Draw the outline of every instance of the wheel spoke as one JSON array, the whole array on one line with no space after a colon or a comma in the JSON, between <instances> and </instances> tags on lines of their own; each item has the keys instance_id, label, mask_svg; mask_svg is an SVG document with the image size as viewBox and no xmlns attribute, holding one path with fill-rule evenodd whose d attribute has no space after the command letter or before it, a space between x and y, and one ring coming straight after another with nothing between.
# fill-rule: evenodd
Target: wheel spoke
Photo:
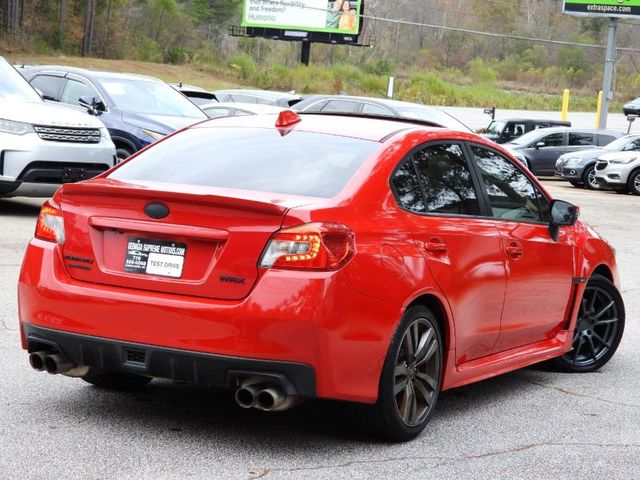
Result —
<instances>
[{"instance_id":1,"label":"wheel spoke","mask_svg":"<svg viewBox=\"0 0 640 480\"><path fill-rule=\"evenodd\" d=\"M419 367L431 359L438 349L438 344L437 339L434 338L423 356L417 364L416 362L416 367Z\"/></svg>"},{"instance_id":2,"label":"wheel spoke","mask_svg":"<svg viewBox=\"0 0 640 480\"><path fill-rule=\"evenodd\" d=\"M594 330L593 333L593 337L599 342L609 348L611 348L611 344L610 344L596 332Z\"/></svg>"},{"instance_id":3,"label":"wheel spoke","mask_svg":"<svg viewBox=\"0 0 640 480\"><path fill-rule=\"evenodd\" d=\"M579 340L578 346L574 349L574 353L572 363L574 363L575 364L579 355L580 350L582 347L584 343L584 335L581 333L578 334Z\"/></svg>"},{"instance_id":4,"label":"wheel spoke","mask_svg":"<svg viewBox=\"0 0 640 480\"><path fill-rule=\"evenodd\" d=\"M425 383L430 387L432 391L436 390L437 383L435 379L431 376L425 373L416 372L416 377L422 382L416 382L419 383Z\"/></svg>"},{"instance_id":5,"label":"wheel spoke","mask_svg":"<svg viewBox=\"0 0 640 480\"><path fill-rule=\"evenodd\" d=\"M619 321L618 317L614 317L610 319L600 320L599 320L595 322L595 326L603 325L608 324L615 323Z\"/></svg>"},{"instance_id":6,"label":"wheel spoke","mask_svg":"<svg viewBox=\"0 0 640 480\"><path fill-rule=\"evenodd\" d=\"M414 383L414 385L415 393L420 395L424 400L428 408L431 404L431 395L427 390L424 385L424 384L419 381L418 381Z\"/></svg>"},{"instance_id":7,"label":"wheel spoke","mask_svg":"<svg viewBox=\"0 0 640 480\"><path fill-rule=\"evenodd\" d=\"M401 391L405 389L409 380L407 376L405 378L395 383L394 390L394 395L398 395Z\"/></svg>"},{"instance_id":8,"label":"wheel spoke","mask_svg":"<svg viewBox=\"0 0 640 480\"><path fill-rule=\"evenodd\" d=\"M593 317L595 321L599 320L604 314L606 312L613 306L615 305L615 301L612 300L609 304L602 309Z\"/></svg>"},{"instance_id":9,"label":"wheel spoke","mask_svg":"<svg viewBox=\"0 0 640 480\"><path fill-rule=\"evenodd\" d=\"M595 304L598 292L595 288L593 291L593 292L588 311L592 313L595 309Z\"/></svg>"},{"instance_id":10,"label":"wheel spoke","mask_svg":"<svg viewBox=\"0 0 640 480\"><path fill-rule=\"evenodd\" d=\"M404 338L404 342L406 350L406 359L409 361L413 359L415 351L415 345L414 347L412 336L410 331L406 331Z\"/></svg>"},{"instance_id":11,"label":"wheel spoke","mask_svg":"<svg viewBox=\"0 0 640 480\"><path fill-rule=\"evenodd\" d=\"M430 328L421 336L416 349L415 358L416 365L421 364L423 360L426 356L431 345L431 340L435 335L434 330Z\"/></svg>"},{"instance_id":12,"label":"wheel spoke","mask_svg":"<svg viewBox=\"0 0 640 480\"><path fill-rule=\"evenodd\" d=\"M591 355L594 361L597 361L597 356L595 346L591 337L588 336L586 337L589 344Z\"/></svg>"},{"instance_id":13,"label":"wheel spoke","mask_svg":"<svg viewBox=\"0 0 640 480\"><path fill-rule=\"evenodd\" d=\"M410 390L411 394L410 399L410 405L408 422L413 424L417 415L417 402L416 393L415 391L412 383L409 383Z\"/></svg>"}]
</instances>

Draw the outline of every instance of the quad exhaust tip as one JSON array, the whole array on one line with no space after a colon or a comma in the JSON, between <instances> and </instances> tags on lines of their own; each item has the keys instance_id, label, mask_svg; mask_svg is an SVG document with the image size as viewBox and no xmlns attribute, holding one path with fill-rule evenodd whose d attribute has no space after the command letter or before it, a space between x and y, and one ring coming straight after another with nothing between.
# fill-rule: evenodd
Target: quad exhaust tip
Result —
<instances>
[{"instance_id":1,"label":"quad exhaust tip","mask_svg":"<svg viewBox=\"0 0 640 480\"><path fill-rule=\"evenodd\" d=\"M81 377L86 375L89 371L89 366L77 366L73 363L67 362L63 356L57 353L53 353L46 351L37 351L39 352L34 352L29 355L29 362L32 368L37 371L46 371L51 374L61 374L73 377Z\"/></svg>"}]
</instances>

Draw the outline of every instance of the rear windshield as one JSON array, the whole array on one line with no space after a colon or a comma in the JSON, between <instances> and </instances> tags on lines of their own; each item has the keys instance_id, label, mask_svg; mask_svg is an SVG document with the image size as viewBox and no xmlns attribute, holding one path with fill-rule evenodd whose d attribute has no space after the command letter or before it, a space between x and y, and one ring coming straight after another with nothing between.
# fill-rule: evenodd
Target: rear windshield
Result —
<instances>
[{"instance_id":1,"label":"rear windshield","mask_svg":"<svg viewBox=\"0 0 640 480\"><path fill-rule=\"evenodd\" d=\"M142 180L249 190L329 198L339 193L361 164L380 144L373 141L299 131L281 131L272 129L217 127L213 128L196 128L185 131L159 143L113 172L109 177L120 180Z\"/></svg>"}]
</instances>

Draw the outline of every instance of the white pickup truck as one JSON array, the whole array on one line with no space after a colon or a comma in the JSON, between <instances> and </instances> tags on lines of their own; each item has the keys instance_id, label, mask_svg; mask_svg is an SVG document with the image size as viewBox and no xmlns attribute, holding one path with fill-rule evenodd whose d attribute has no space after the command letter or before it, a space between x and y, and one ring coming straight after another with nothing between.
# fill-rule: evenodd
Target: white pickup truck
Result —
<instances>
[{"instance_id":1,"label":"white pickup truck","mask_svg":"<svg viewBox=\"0 0 640 480\"><path fill-rule=\"evenodd\" d=\"M78 181L95 176L113 166L115 162L115 148L107 130L99 119L65 106L46 103L19 73L4 59L0 56L0 197L20 196L45 197L52 195L60 184Z\"/></svg>"}]
</instances>

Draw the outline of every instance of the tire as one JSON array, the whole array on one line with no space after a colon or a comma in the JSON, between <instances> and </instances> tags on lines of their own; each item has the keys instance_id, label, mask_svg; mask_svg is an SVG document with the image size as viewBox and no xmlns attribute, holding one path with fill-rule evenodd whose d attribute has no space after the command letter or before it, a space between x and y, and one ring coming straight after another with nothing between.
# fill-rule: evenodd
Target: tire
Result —
<instances>
[{"instance_id":1,"label":"tire","mask_svg":"<svg viewBox=\"0 0 640 480\"><path fill-rule=\"evenodd\" d=\"M637 171L632 172L628 180L627 185L628 189L633 195L640 196L640 170L635 170Z\"/></svg>"},{"instance_id":2,"label":"tire","mask_svg":"<svg viewBox=\"0 0 640 480\"><path fill-rule=\"evenodd\" d=\"M420 305L408 308L396 330L386 357L379 384L379 398L372 412L377 434L387 440L398 441L407 441L416 437L425 428L433 413L441 387L443 364L443 343L440 329L436 318L430 309ZM415 343L421 347L417 349L417 355L411 355L411 350L415 351Z\"/></svg>"},{"instance_id":3,"label":"tire","mask_svg":"<svg viewBox=\"0 0 640 480\"><path fill-rule=\"evenodd\" d=\"M619 345L624 331L625 321L625 311L622 297L613 283L605 277L595 274L589 281L586 288L581 302L573 340L573 349L564 355L551 361L552 365L560 371L575 373L584 373L596 371L606 364L613 356Z\"/></svg>"},{"instance_id":4,"label":"tire","mask_svg":"<svg viewBox=\"0 0 640 480\"><path fill-rule=\"evenodd\" d=\"M583 188L584 186L585 185L581 182L574 181L570 181L570 184L575 187L578 188Z\"/></svg>"},{"instance_id":5,"label":"tire","mask_svg":"<svg viewBox=\"0 0 640 480\"><path fill-rule=\"evenodd\" d=\"M584 173L582 178L584 187L590 190L600 190L601 188L595 181L595 165L591 165L585 169Z\"/></svg>"},{"instance_id":6,"label":"tire","mask_svg":"<svg viewBox=\"0 0 640 480\"><path fill-rule=\"evenodd\" d=\"M85 381L101 389L125 391L141 389L149 383L153 378L139 375L117 372L112 373L93 375L87 375L81 378Z\"/></svg>"},{"instance_id":7,"label":"tire","mask_svg":"<svg viewBox=\"0 0 640 480\"><path fill-rule=\"evenodd\" d=\"M118 147L116 150L116 159L117 163L121 162L133 154L129 149L122 147Z\"/></svg>"}]
</instances>

